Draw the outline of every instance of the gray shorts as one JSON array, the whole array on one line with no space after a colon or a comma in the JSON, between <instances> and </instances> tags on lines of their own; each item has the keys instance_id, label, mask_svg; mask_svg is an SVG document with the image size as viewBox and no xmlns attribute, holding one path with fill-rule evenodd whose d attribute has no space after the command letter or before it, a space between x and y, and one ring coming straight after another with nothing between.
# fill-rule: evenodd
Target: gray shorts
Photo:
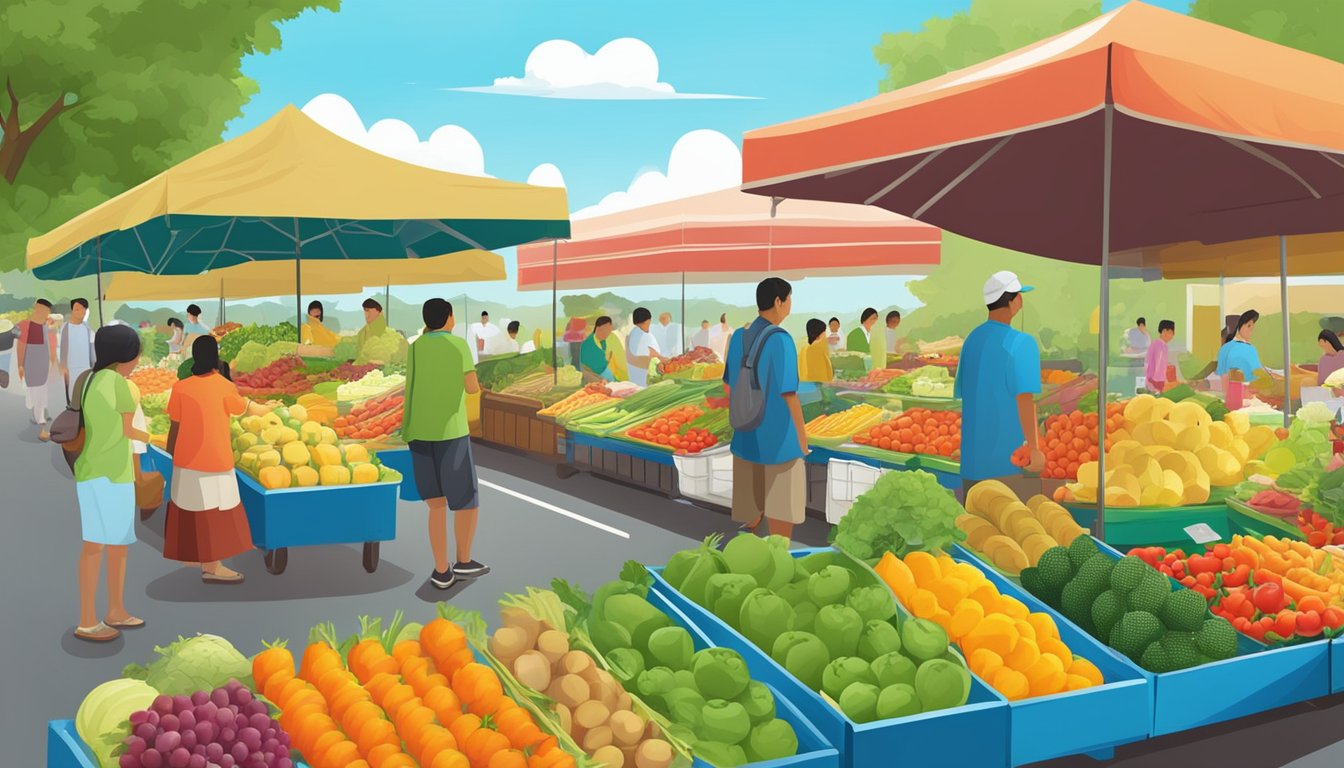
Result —
<instances>
[{"instance_id":1,"label":"gray shorts","mask_svg":"<svg viewBox=\"0 0 1344 768\"><path fill-rule=\"evenodd\" d=\"M425 500L445 498L451 511L473 509L479 507L477 480L471 449L470 438L464 437L443 441L410 441L409 446L412 457L412 469L418 494Z\"/></svg>"}]
</instances>

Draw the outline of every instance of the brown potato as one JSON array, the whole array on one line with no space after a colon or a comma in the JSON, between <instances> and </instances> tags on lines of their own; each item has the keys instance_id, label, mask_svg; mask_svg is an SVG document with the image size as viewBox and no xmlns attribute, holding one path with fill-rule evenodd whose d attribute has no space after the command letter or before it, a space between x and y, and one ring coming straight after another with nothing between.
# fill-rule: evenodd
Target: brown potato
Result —
<instances>
[{"instance_id":1,"label":"brown potato","mask_svg":"<svg viewBox=\"0 0 1344 768\"><path fill-rule=\"evenodd\" d=\"M563 704L557 703L554 710L556 714L562 729L567 733L572 733L572 714L570 709Z\"/></svg>"},{"instance_id":2,"label":"brown potato","mask_svg":"<svg viewBox=\"0 0 1344 768\"><path fill-rule=\"evenodd\" d=\"M610 716L610 711L601 701L589 700L580 704L574 712L574 720L583 727L590 729L606 724Z\"/></svg>"},{"instance_id":3,"label":"brown potato","mask_svg":"<svg viewBox=\"0 0 1344 768\"><path fill-rule=\"evenodd\" d=\"M669 743L660 739L651 739L640 744L636 751L636 768L667 768L673 760L673 751Z\"/></svg>"},{"instance_id":4,"label":"brown potato","mask_svg":"<svg viewBox=\"0 0 1344 768\"><path fill-rule=\"evenodd\" d=\"M599 725L588 730L585 735L581 745L584 751L590 754L601 748L612 744L613 736L612 729L606 725Z\"/></svg>"},{"instance_id":5,"label":"brown potato","mask_svg":"<svg viewBox=\"0 0 1344 768\"><path fill-rule=\"evenodd\" d=\"M604 768L623 768L624 762L624 755L620 749L611 745L607 745L596 750L592 755L594 761Z\"/></svg>"},{"instance_id":6,"label":"brown potato","mask_svg":"<svg viewBox=\"0 0 1344 768\"><path fill-rule=\"evenodd\" d=\"M624 747L634 746L638 743L645 729L645 723L639 716L630 711L619 710L612 713L609 720L609 725L612 731L614 743Z\"/></svg>"},{"instance_id":7,"label":"brown potato","mask_svg":"<svg viewBox=\"0 0 1344 768\"><path fill-rule=\"evenodd\" d=\"M520 655L513 664L513 669L515 676L522 685L537 691L545 691L550 687L552 678L551 667L544 655L537 651L529 650Z\"/></svg>"},{"instance_id":8,"label":"brown potato","mask_svg":"<svg viewBox=\"0 0 1344 768\"><path fill-rule=\"evenodd\" d=\"M622 691L617 697L614 709L621 711L632 711L633 700L629 693Z\"/></svg>"},{"instance_id":9,"label":"brown potato","mask_svg":"<svg viewBox=\"0 0 1344 768\"><path fill-rule=\"evenodd\" d=\"M503 626L521 629L528 639L523 650L534 649L536 641L542 630L541 622L520 608L514 607L506 607L501 609L500 614Z\"/></svg>"},{"instance_id":10,"label":"brown potato","mask_svg":"<svg viewBox=\"0 0 1344 768\"><path fill-rule=\"evenodd\" d=\"M537 638L536 648L548 659L549 663L553 665L569 652L569 638L565 633L554 630L548 630L541 633Z\"/></svg>"},{"instance_id":11,"label":"brown potato","mask_svg":"<svg viewBox=\"0 0 1344 768\"><path fill-rule=\"evenodd\" d=\"M510 664L520 655L531 648L528 644L528 640L525 630L508 626L497 629L490 639L489 648L493 655L506 664Z\"/></svg>"},{"instance_id":12,"label":"brown potato","mask_svg":"<svg viewBox=\"0 0 1344 768\"><path fill-rule=\"evenodd\" d=\"M554 681L546 693L549 697L573 710L583 703L588 700L589 690L588 684L583 681L580 677L572 675L565 675Z\"/></svg>"},{"instance_id":13,"label":"brown potato","mask_svg":"<svg viewBox=\"0 0 1344 768\"><path fill-rule=\"evenodd\" d=\"M595 666L592 658L586 653L580 650L570 650L561 657L558 666L562 669L564 674L575 674L583 676L586 671Z\"/></svg>"}]
</instances>

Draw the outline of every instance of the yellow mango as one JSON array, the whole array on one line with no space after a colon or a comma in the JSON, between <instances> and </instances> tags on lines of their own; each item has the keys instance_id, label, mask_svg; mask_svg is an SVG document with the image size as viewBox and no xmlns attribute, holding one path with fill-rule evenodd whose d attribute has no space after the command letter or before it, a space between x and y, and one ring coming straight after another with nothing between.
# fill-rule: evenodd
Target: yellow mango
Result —
<instances>
[{"instance_id":1,"label":"yellow mango","mask_svg":"<svg viewBox=\"0 0 1344 768\"><path fill-rule=\"evenodd\" d=\"M1090 461L1080 464L1077 475L1078 481L1077 485L1087 488L1095 488L1099 486L1098 476L1099 464L1095 461Z\"/></svg>"},{"instance_id":2,"label":"yellow mango","mask_svg":"<svg viewBox=\"0 0 1344 768\"><path fill-rule=\"evenodd\" d=\"M1150 414L1149 419L1153 421L1164 421L1168 418L1175 404L1171 401L1163 398L1155 398L1152 404L1152 408Z\"/></svg>"},{"instance_id":3,"label":"yellow mango","mask_svg":"<svg viewBox=\"0 0 1344 768\"><path fill-rule=\"evenodd\" d=\"M1139 506L1139 495L1135 492L1137 488L1132 489L1120 486L1108 486L1105 490L1105 498L1108 505L1119 507L1130 507Z\"/></svg>"},{"instance_id":4,"label":"yellow mango","mask_svg":"<svg viewBox=\"0 0 1344 768\"><path fill-rule=\"evenodd\" d=\"M975 484L967 493L965 503L966 510L977 515L988 509L988 503L991 498L1000 497L1016 500L1016 495L1003 482L996 480L986 480Z\"/></svg>"},{"instance_id":5,"label":"yellow mango","mask_svg":"<svg viewBox=\"0 0 1344 768\"><path fill-rule=\"evenodd\" d=\"M1228 425L1230 429L1235 436L1244 436L1250 429L1249 415L1245 413L1237 411L1233 411L1224 416L1223 422Z\"/></svg>"},{"instance_id":6,"label":"yellow mango","mask_svg":"<svg viewBox=\"0 0 1344 768\"><path fill-rule=\"evenodd\" d=\"M1156 433L1157 425L1160 424L1169 432L1171 431L1171 426L1165 422L1156 422L1148 421L1137 424L1132 431L1133 441L1138 446L1137 450L1142 450L1142 446L1152 444L1162 444L1157 439ZM1133 455L1130 453L1126 453L1125 456ZM1115 445L1111 450L1115 451Z\"/></svg>"},{"instance_id":7,"label":"yellow mango","mask_svg":"<svg viewBox=\"0 0 1344 768\"><path fill-rule=\"evenodd\" d=\"M237 459L236 463L239 468L251 474L255 474L257 468L258 454L243 454Z\"/></svg>"},{"instance_id":8,"label":"yellow mango","mask_svg":"<svg viewBox=\"0 0 1344 768\"><path fill-rule=\"evenodd\" d=\"M258 479L264 488L271 490L289 488L291 484L291 473L286 466L265 466L258 472Z\"/></svg>"},{"instance_id":9,"label":"yellow mango","mask_svg":"<svg viewBox=\"0 0 1344 768\"><path fill-rule=\"evenodd\" d=\"M367 449L362 445L356 444L351 444L344 447L344 453L346 462L352 465L362 462L368 462L370 459Z\"/></svg>"},{"instance_id":10,"label":"yellow mango","mask_svg":"<svg viewBox=\"0 0 1344 768\"><path fill-rule=\"evenodd\" d=\"M1251 459L1249 447L1243 439L1238 438L1231 440L1226 450L1235 458L1238 464L1244 467Z\"/></svg>"},{"instance_id":11,"label":"yellow mango","mask_svg":"<svg viewBox=\"0 0 1344 768\"><path fill-rule=\"evenodd\" d=\"M1250 459L1262 459L1266 452L1277 443L1277 438L1272 428L1266 425L1257 425L1249 428L1243 437L1248 447Z\"/></svg>"},{"instance_id":12,"label":"yellow mango","mask_svg":"<svg viewBox=\"0 0 1344 768\"><path fill-rule=\"evenodd\" d=\"M319 474L320 484L324 486L329 486L346 485L350 484L351 476L350 469L341 465L325 465L320 467Z\"/></svg>"},{"instance_id":13,"label":"yellow mango","mask_svg":"<svg viewBox=\"0 0 1344 768\"><path fill-rule=\"evenodd\" d=\"M1193 481L1196 476L1196 468L1200 465L1192 453L1180 451L1174 451L1158 459L1159 466L1165 471L1173 471L1185 482Z\"/></svg>"},{"instance_id":14,"label":"yellow mango","mask_svg":"<svg viewBox=\"0 0 1344 768\"><path fill-rule=\"evenodd\" d=\"M354 484L367 484L376 483L379 478L379 472L378 467L370 463L359 463L351 465L352 475L351 482Z\"/></svg>"},{"instance_id":15,"label":"yellow mango","mask_svg":"<svg viewBox=\"0 0 1344 768\"><path fill-rule=\"evenodd\" d=\"M241 419L241 425L244 430L255 435L260 434L262 427L262 419L258 416L247 416Z\"/></svg>"},{"instance_id":16,"label":"yellow mango","mask_svg":"<svg viewBox=\"0 0 1344 768\"><path fill-rule=\"evenodd\" d=\"M334 429L328 426L323 426L321 429L321 443L334 446L338 444L339 439Z\"/></svg>"},{"instance_id":17,"label":"yellow mango","mask_svg":"<svg viewBox=\"0 0 1344 768\"><path fill-rule=\"evenodd\" d=\"M295 404L289 408L289 414L291 418L300 422L305 422L309 418L306 407L300 404Z\"/></svg>"},{"instance_id":18,"label":"yellow mango","mask_svg":"<svg viewBox=\"0 0 1344 768\"><path fill-rule=\"evenodd\" d=\"M1186 425L1177 435L1176 448L1187 451L1195 452L1210 444L1211 440L1209 427L1204 425Z\"/></svg>"},{"instance_id":19,"label":"yellow mango","mask_svg":"<svg viewBox=\"0 0 1344 768\"><path fill-rule=\"evenodd\" d=\"M300 487L312 487L318 485L319 481L319 476L318 471L309 466L297 466L292 471L296 485Z\"/></svg>"},{"instance_id":20,"label":"yellow mango","mask_svg":"<svg viewBox=\"0 0 1344 768\"><path fill-rule=\"evenodd\" d=\"M274 443L281 446L292 442L298 441L299 437L297 431L289 427L281 427L279 429L278 440Z\"/></svg>"},{"instance_id":21,"label":"yellow mango","mask_svg":"<svg viewBox=\"0 0 1344 768\"><path fill-rule=\"evenodd\" d=\"M261 421L263 429L271 427L278 427L283 426L283 421L279 415L273 412L269 412L259 417Z\"/></svg>"},{"instance_id":22,"label":"yellow mango","mask_svg":"<svg viewBox=\"0 0 1344 768\"><path fill-rule=\"evenodd\" d=\"M308 447L302 442L295 441L284 444L281 452L284 463L292 467L307 465L311 459Z\"/></svg>"},{"instance_id":23,"label":"yellow mango","mask_svg":"<svg viewBox=\"0 0 1344 768\"><path fill-rule=\"evenodd\" d=\"M313 448L311 452L313 460L319 467L334 466L339 466L342 462L341 452L336 446L323 443Z\"/></svg>"},{"instance_id":24,"label":"yellow mango","mask_svg":"<svg viewBox=\"0 0 1344 768\"><path fill-rule=\"evenodd\" d=\"M281 456L278 450L270 449L262 453L258 454L257 464L258 468L263 468L277 466L281 464Z\"/></svg>"},{"instance_id":25,"label":"yellow mango","mask_svg":"<svg viewBox=\"0 0 1344 768\"><path fill-rule=\"evenodd\" d=\"M1140 455L1131 462L1130 467L1133 471L1140 487L1151 486L1160 486L1162 481L1162 468L1158 461L1146 455Z\"/></svg>"},{"instance_id":26,"label":"yellow mango","mask_svg":"<svg viewBox=\"0 0 1344 768\"><path fill-rule=\"evenodd\" d=\"M1119 440L1113 441L1112 447L1107 453L1108 461L1113 465L1117 463L1127 463L1131 460L1133 456L1141 454L1145 452L1145 444L1133 439L1128 440Z\"/></svg>"},{"instance_id":27,"label":"yellow mango","mask_svg":"<svg viewBox=\"0 0 1344 768\"><path fill-rule=\"evenodd\" d=\"M1168 418L1171 422L1186 426L1208 426L1212 421L1207 411L1197 403L1189 401L1174 404Z\"/></svg>"},{"instance_id":28,"label":"yellow mango","mask_svg":"<svg viewBox=\"0 0 1344 768\"><path fill-rule=\"evenodd\" d=\"M272 446L281 444L279 440L284 426L267 426L262 429L260 435L261 442Z\"/></svg>"},{"instance_id":29,"label":"yellow mango","mask_svg":"<svg viewBox=\"0 0 1344 768\"><path fill-rule=\"evenodd\" d=\"M1232 431L1230 426L1224 422L1213 422L1208 426L1208 430L1210 438L1210 444L1225 450L1229 450L1235 436Z\"/></svg>"},{"instance_id":30,"label":"yellow mango","mask_svg":"<svg viewBox=\"0 0 1344 768\"><path fill-rule=\"evenodd\" d=\"M1149 394L1140 394L1131 399L1126 405L1123 412L1125 421L1140 424L1150 421L1153 408L1157 398Z\"/></svg>"},{"instance_id":31,"label":"yellow mango","mask_svg":"<svg viewBox=\"0 0 1344 768\"><path fill-rule=\"evenodd\" d=\"M322 442L322 429L321 425L314 421L306 421L301 426L299 433L300 439L309 446L316 446Z\"/></svg>"},{"instance_id":32,"label":"yellow mango","mask_svg":"<svg viewBox=\"0 0 1344 768\"><path fill-rule=\"evenodd\" d=\"M233 442L233 446L234 450L241 453L258 444L258 436L251 433L245 433L235 438Z\"/></svg>"}]
</instances>

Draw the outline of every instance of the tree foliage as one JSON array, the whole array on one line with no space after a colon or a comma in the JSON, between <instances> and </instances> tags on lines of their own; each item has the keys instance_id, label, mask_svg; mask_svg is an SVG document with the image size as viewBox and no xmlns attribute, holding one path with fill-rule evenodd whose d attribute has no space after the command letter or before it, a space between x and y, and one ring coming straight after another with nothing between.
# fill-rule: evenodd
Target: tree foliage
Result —
<instances>
[{"instance_id":1,"label":"tree foliage","mask_svg":"<svg viewBox=\"0 0 1344 768\"><path fill-rule=\"evenodd\" d=\"M1270 41L1298 49L1344 63L1344 4L1335 0L1193 0L1189 13L1193 17L1209 21Z\"/></svg>"},{"instance_id":2,"label":"tree foliage","mask_svg":"<svg viewBox=\"0 0 1344 768\"><path fill-rule=\"evenodd\" d=\"M274 52L281 44L279 24L311 9L339 9L340 0L18 0L0 6L0 77L8 86L0 98L0 271L22 266L27 238L49 229L218 142L226 125L257 90L256 83L242 74L242 61L248 54Z\"/></svg>"}]
</instances>

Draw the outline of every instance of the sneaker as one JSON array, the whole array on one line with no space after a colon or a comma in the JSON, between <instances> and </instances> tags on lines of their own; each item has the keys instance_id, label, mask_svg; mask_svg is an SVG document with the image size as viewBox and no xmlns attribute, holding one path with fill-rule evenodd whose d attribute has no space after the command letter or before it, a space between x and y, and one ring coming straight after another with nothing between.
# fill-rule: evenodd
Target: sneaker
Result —
<instances>
[{"instance_id":1,"label":"sneaker","mask_svg":"<svg viewBox=\"0 0 1344 768\"><path fill-rule=\"evenodd\" d=\"M473 578L485 575L490 571L490 567L474 560L472 560L464 563L460 562L453 566L453 573L457 576L465 578Z\"/></svg>"},{"instance_id":2,"label":"sneaker","mask_svg":"<svg viewBox=\"0 0 1344 768\"><path fill-rule=\"evenodd\" d=\"M430 581L434 587L443 590L448 589L455 585L457 580L452 568L444 572L435 571L431 573Z\"/></svg>"}]
</instances>

